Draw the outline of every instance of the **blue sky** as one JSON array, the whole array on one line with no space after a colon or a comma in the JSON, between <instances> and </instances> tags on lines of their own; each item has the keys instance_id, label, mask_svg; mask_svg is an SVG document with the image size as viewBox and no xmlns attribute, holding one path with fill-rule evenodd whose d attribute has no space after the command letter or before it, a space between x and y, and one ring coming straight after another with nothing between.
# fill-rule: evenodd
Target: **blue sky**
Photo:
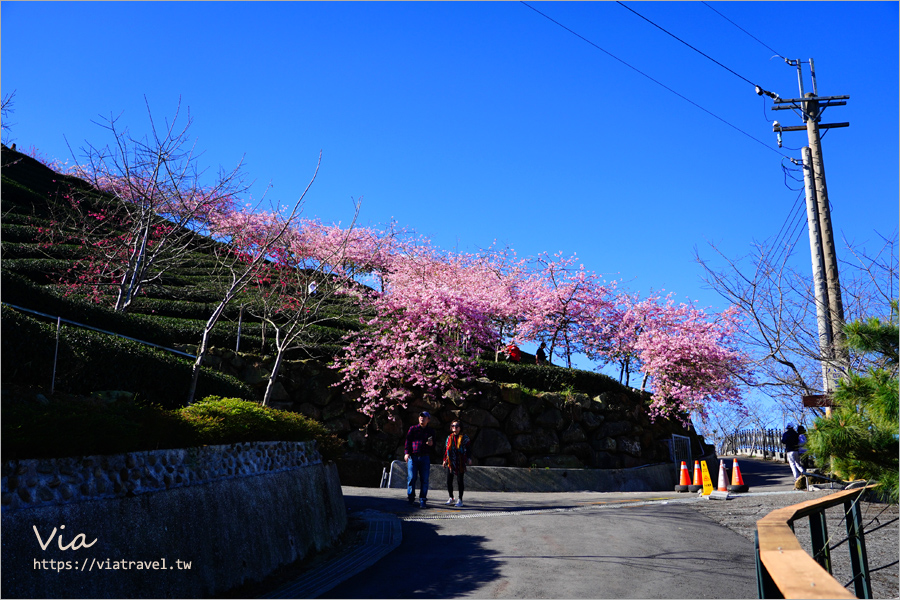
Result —
<instances>
[{"instance_id":1,"label":"blue sky","mask_svg":"<svg viewBox=\"0 0 900 600\"><path fill-rule=\"evenodd\" d=\"M147 132L145 94L157 119L172 115L179 99L194 119L193 134L209 168L234 166L243 157L257 197L271 182L270 198L287 204L300 195L322 150L322 167L306 203L305 215L346 222L351 216L351 198L363 197L361 223L382 225L392 218L445 248L471 252L495 243L513 246L520 256L575 251L587 267L642 293L662 289L717 309L725 308L718 296L703 287L693 248L710 257L707 240L734 256L748 253L752 241L774 238L790 215L800 192L787 188L781 165L807 143L805 133L784 133L784 148L778 150L770 122L802 124L794 113L773 110L745 79L787 98L798 96L797 72L776 55L815 62L820 95L851 95L847 106L828 109L825 122L850 121L851 127L828 132L822 142L836 234L861 243L895 232L898 221L898 2L633 2L626 5L724 65L719 66L615 2L535 2L530 5L599 46L603 52L521 3L239 2L7 2L2 3L2 94L16 93L7 142L64 160L88 140L98 146L109 140L92 120L115 113L135 133ZM808 244L801 226L797 254L800 264L808 264ZM633 69L641 71L708 111L689 103Z\"/></svg>"}]
</instances>

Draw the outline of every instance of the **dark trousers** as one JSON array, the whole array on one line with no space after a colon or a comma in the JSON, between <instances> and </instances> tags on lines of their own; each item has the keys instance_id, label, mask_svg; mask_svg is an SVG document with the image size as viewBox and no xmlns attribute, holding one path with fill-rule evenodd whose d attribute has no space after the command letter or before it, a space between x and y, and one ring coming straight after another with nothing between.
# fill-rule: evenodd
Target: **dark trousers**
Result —
<instances>
[{"instance_id":1,"label":"dark trousers","mask_svg":"<svg viewBox=\"0 0 900 600\"><path fill-rule=\"evenodd\" d=\"M464 472L455 472L459 493L459 499L462 500L464 492ZM453 488L453 484L454 472L448 469L447 472L447 486L449 497L454 497Z\"/></svg>"}]
</instances>

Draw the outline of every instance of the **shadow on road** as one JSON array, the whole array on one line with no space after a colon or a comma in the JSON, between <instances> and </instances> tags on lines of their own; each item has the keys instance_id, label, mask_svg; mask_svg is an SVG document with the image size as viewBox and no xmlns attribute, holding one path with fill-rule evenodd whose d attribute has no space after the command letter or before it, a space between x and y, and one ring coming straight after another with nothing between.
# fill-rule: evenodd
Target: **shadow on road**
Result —
<instances>
[{"instance_id":1,"label":"shadow on road","mask_svg":"<svg viewBox=\"0 0 900 600\"><path fill-rule=\"evenodd\" d=\"M327 598L435 598L461 597L477 591L500 576L500 564L496 557L497 552L485 548L486 537L469 535L438 535L437 526L424 522L408 522L403 525L404 541L399 548L370 568L351 578L320 597Z\"/></svg>"}]
</instances>

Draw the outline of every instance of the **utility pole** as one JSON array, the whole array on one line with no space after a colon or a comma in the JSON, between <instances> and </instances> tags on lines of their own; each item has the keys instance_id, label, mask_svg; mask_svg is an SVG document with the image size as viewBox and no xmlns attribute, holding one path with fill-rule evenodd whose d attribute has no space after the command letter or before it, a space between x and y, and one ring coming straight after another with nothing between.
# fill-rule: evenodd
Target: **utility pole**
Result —
<instances>
[{"instance_id":1,"label":"utility pole","mask_svg":"<svg viewBox=\"0 0 900 600\"><path fill-rule=\"evenodd\" d=\"M826 394L833 392L840 374L838 365L847 368L849 361L843 334L844 318L839 277L821 143L820 130L850 126L847 122L826 124L820 123L824 110L829 107L846 105L849 95L818 97L813 58L809 62L813 92L804 94L801 61L786 60L787 64L797 67L801 98L791 99L774 98L773 110L795 110L803 119L806 125L783 127L776 122L772 129L778 133L789 131L807 131L809 146L803 148L803 164L807 203L807 210L819 332L823 363L823 373Z\"/></svg>"},{"instance_id":2,"label":"utility pole","mask_svg":"<svg viewBox=\"0 0 900 600\"><path fill-rule=\"evenodd\" d=\"M812 166L811 150L807 147L803 147L803 166L808 224L811 256L820 351L821 357L829 356L832 340L832 333L830 317L829 297L825 272L824 258L822 253L818 206ZM822 361L823 382L827 385L831 378L826 361Z\"/></svg>"}]
</instances>

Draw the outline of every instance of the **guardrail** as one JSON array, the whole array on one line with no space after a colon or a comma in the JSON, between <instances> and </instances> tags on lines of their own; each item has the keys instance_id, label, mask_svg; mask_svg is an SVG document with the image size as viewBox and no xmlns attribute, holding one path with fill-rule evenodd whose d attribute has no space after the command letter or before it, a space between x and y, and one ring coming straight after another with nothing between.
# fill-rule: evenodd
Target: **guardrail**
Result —
<instances>
[{"instance_id":1,"label":"guardrail","mask_svg":"<svg viewBox=\"0 0 900 600\"><path fill-rule=\"evenodd\" d=\"M870 485L863 488L842 491L822 498L801 503L773 511L758 521L755 545L759 598L872 598L872 590L865 544L861 509L858 502L864 491L876 487ZM839 583L832 575L832 566L828 534L824 510L840 504L844 504L847 535L855 595ZM812 556L803 550L794 533L793 522L804 517L809 517L812 548Z\"/></svg>"},{"instance_id":2,"label":"guardrail","mask_svg":"<svg viewBox=\"0 0 900 600\"><path fill-rule=\"evenodd\" d=\"M55 388L55 379L57 363L57 359L60 331L63 322L64 323L125 339L180 355L187 357L191 359L196 359L196 356L191 354L142 340L126 336L116 333L66 319L59 316L51 315L34 310L2 302L1 304L17 310L30 313L56 321L56 349L54 354L53 371L51 381L51 395Z\"/></svg>"},{"instance_id":3,"label":"guardrail","mask_svg":"<svg viewBox=\"0 0 900 600\"><path fill-rule=\"evenodd\" d=\"M777 458L786 459L785 450L781 440L782 431L775 429L747 429L737 431L725 437L721 442L718 450L720 454L733 454L746 453L751 455L760 454L765 458Z\"/></svg>"}]
</instances>

